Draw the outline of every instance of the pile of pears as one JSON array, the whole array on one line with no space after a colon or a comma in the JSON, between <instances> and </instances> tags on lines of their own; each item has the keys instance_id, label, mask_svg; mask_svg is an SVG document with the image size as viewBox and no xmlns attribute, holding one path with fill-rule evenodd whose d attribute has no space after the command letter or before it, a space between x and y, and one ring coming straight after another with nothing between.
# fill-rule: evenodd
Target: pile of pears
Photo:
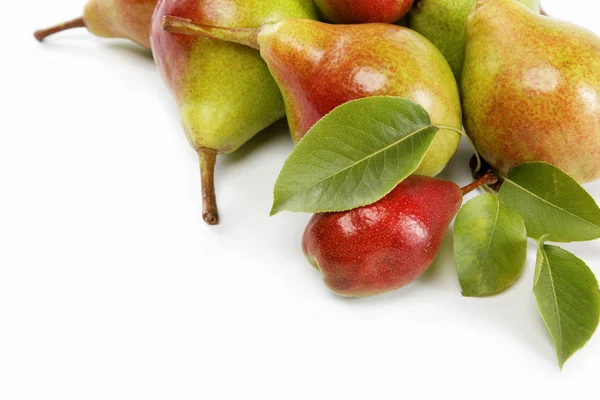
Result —
<instances>
[{"instance_id":1,"label":"pile of pears","mask_svg":"<svg viewBox=\"0 0 600 400\"><path fill-rule=\"evenodd\" d=\"M463 126L479 153L500 176L525 161L544 161L557 166L581 183L600 179L600 39L590 31L541 14L538 0L90 0L81 18L34 33L39 41L62 30L84 27L97 36L126 38L150 49L163 78L179 106L183 129L200 159L204 221L212 225L219 223L214 180L217 155L234 152L266 127L287 115L292 141L297 144L322 117L347 101L374 96L399 96L423 106L434 124L449 128L438 134L418 170L379 202L352 211L316 214L305 231L302 248L310 262L321 272L330 289L341 296L360 297L383 293L413 282L432 264L443 238L468 191L436 178L456 152Z\"/></svg>"}]
</instances>

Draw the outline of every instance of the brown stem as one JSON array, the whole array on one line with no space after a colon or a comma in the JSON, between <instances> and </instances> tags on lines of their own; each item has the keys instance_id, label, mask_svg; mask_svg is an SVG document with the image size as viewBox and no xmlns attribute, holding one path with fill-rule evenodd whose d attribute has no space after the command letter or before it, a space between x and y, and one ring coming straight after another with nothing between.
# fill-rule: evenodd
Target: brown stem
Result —
<instances>
[{"instance_id":1,"label":"brown stem","mask_svg":"<svg viewBox=\"0 0 600 400\"><path fill-rule=\"evenodd\" d=\"M206 223L210 225L216 225L219 223L219 219L214 182L214 173L217 155L216 151L212 149L201 148L197 151L200 158L202 192L203 206L203 218Z\"/></svg>"},{"instance_id":2,"label":"brown stem","mask_svg":"<svg viewBox=\"0 0 600 400\"><path fill-rule=\"evenodd\" d=\"M47 37L56 33L66 30L76 28L85 28L86 24L83 17L81 17L46 29L42 29L35 32L34 36L37 40L41 42Z\"/></svg>"},{"instance_id":3,"label":"brown stem","mask_svg":"<svg viewBox=\"0 0 600 400\"><path fill-rule=\"evenodd\" d=\"M260 49L258 42L258 35L261 28L232 28L218 27L200 24L187 19L171 16L164 16L162 23L162 27L165 32L175 33L203 37L237 43L256 49Z\"/></svg>"},{"instance_id":4,"label":"brown stem","mask_svg":"<svg viewBox=\"0 0 600 400\"><path fill-rule=\"evenodd\" d=\"M464 196L470 193L476 189L482 186L487 184L492 185L498 182L498 177L494 172L489 172L469 185L462 188L461 191Z\"/></svg>"}]
</instances>

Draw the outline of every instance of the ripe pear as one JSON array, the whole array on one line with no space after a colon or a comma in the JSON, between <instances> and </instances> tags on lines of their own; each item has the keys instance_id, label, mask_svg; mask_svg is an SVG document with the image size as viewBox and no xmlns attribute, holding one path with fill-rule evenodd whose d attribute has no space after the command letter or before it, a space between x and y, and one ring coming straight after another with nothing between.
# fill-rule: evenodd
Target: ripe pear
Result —
<instances>
[{"instance_id":1,"label":"ripe pear","mask_svg":"<svg viewBox=\"0 0 600 400\"><path fill-rule=\"evenodd\" d=\"M74 28L87 28L93 35L110 38L124 38L129 39L145 47L150 49L150 27L152 15L158 0L90 0L85 7L83 16L68 22L46 29L36 31L34 35L38 41L42 41L48 36L61 31Z\"/></svg>"},{"instance_id":2,"label":"ripe pear","mask_svg":"<svg viewBox=\"0 0 600 400\"><path fill-rule=\"evenodd\" d=\"M362 23L395 23L402 19L406 14L413 4L413 0L314 0L326 19L333 23L351 24Z\"/></svg>"},{"instance_id":3,"label":"ripe pear","mask_svg":"<svg viewBox=\"0 0 600 400\"><path fill-rule=\"evenodd\" d=\"M466 23L469 14L477 0L416 0L414 5L409 14L409 27L425 36L441 51L448 61L456 77L460 81L466 45ZM540 0L516 0L535 11L540 13Z\"/></svg>"},{"instance_id":4,"label":"ripe pear","mask_svg":"<svg viewBox=\"0 0 600 400\"><path fill-rule=\"evenodd\" d=\"M183 127L191 144L200 156L204 205L203 218L209 225L218 223L214 184L214 169L217 154L232 153L258 133L285 115L285 109L281 94L266 65L256 50L237 44L164 32L161 25L164 15L170 15L194 19L208 25L235 27L255 27L289 18L318 18L317 10L313 3L305 0L265 0L257 1L235 0L160 0L154 15L151 42L156 62L165 81L178 103Z\"/></svg>"},{"instance_id":5,"label":"ripe pear","mask_svg":"<svg viewBox=\"0 0 600 400\"><path fill-rule=\"evenodd\" d=\"M215 38L244 44L259 49L283 95L293 141L297 143L318 120L338 106L349 101L370 96L387 95L407 98L423 106L428 112L433 123L462 129L462 113L456 82L446 61L437 49L423 37L410 29L388 24L335 25L308 20L292 19L254 29L232 29L210 26L176 18L166 17L163 25L167 31ZM442 171L456 150L461 135L448 130L443 130L437 135L417 174L434 176Z\"/></svg>"},{"instance_id":6,"label":"ripe pear","mask_svg":"<svg viewBox=\"0 0 600 400\"><path fill-rule=\"evenodd\" d=\"M320 271L327 286L336 294L346 297L362 297L375 295L394 290L411 283L424 273L434 261L446 232L461 206L463 195L461 188L454 183L423 176L411 176L401 183L383 199L371 205L344 212L315 214L305 230L302 246L308 261Z\"/></svg>"},{"instance_id":7,"label":"ripe pear","mask_svg":"<svg viewBox=\"0 0 600 400\"><path fill-rule=\"evenodd\" d=\"M545 161L562 169L581 183L600 179L600 38L592 32L569 23L538 15L525 7L510 0L479 0L469 19L467 30L467 49L462 81L463 100L466 130L480 153L493 167L504 174L518 164L529 161Z\"/></svg>"}]
</instances>

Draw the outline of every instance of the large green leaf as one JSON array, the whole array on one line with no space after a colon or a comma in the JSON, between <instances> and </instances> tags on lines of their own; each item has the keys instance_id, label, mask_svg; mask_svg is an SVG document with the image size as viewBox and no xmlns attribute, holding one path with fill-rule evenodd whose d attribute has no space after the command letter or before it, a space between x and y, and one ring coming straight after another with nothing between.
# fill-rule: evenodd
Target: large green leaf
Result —
<instances>
[{"instance_id":1,"label":"large green leaf","mask_svg":"<svg viewBox=\"0 0 600 400\"><path fill-rule=\"evenodd\" d=\"M545 245L546 235L540 241L536 271L535 276L534 291L540 312L555 344L559 363L561 367L578 350L584 346L593 335L599 323L600 311L600 293L598 282L590 268L581 260L574 255L556 246Z\"/></svg>"},{"instance_id":2,"label":"large green leaf","mask_svg":"<svg viewBox=\"0 0 600 400\"><path fill-rule=\"evenodd\" d=\"M494 195L488 194L476 197L464 205L457 217L454 228L454 257L458 275L462 290L464 296L477 297L492 295L505 289L516 281L525 264L527 249L527 236L523 219L516 213L500 203Z\"/></svg>"},{"instance_id":3,"label":"large green leaf","mask_svg":"<svg viewBox=\"0 0 600 400\"><path fill-rule=\"evenodd\" d=\"M427 113L422 107L408 100L396 97L372 97L346 103L321 119L308 133L295 149L286 162L275 185L272 215L284 210L309 213L333 211L343 211L374 203L383 197L419 167L438 130L433 126Z\"/></svg>"},{"instance_id":4,"label":"large green leaf","mask_svg":"<svg viewBox=\"0 0 600 400\"><path fill-rule=\"evenodd\" d=\"M500 201L511 208L524 218L529 237L537 239L544 235L549 235L548 240L555 242L565 242L595 240L600 237L600 209L591 196L571 177L559 169L549 164L540 162L528 162L520 165L511 170L500 190L499 197Z\"/></svg>"}]
</instances>

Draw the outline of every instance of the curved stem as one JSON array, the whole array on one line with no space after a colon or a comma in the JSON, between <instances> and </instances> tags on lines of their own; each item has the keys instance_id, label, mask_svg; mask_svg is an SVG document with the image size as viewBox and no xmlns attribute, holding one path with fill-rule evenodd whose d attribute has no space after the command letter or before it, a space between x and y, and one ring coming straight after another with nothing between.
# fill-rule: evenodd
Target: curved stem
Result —
<instances>
[{"instance_id":1,"label":"curved stem","mask_svg":"<svg viewBox=\"0 0 600 400\"><path fill-rule=\"evenodd\" d=\"M201 177L203 208L203 218L206 223L210 225L217 225L219 222L219 218L214 183L214 173L217 155L216 151L212 149L201 148L197 151L200 158Z\"/></svg>"},{"instance_id":2,"label":"curved stem","mask_svg":"<svg viewBox=\"0 0 600 400\"><path fill-rule=\"evenodd\" d=\"M191 20L172 16L164 16L162 23L162 27L165 32L183 34L193 36L197 36L237 43L259 50L258 37L260 28L227 28L204 25L195 22Z\"/></svg>"},{"instance_id":3,"label":"curved stem","mask_svg":"<svg viewBox=\"0 0 600 400\"><path fill-rule=\"evenodd\" d=\"M473 142L470 138L464 131L450 126L442 125L433 125L440 129L453 131L460 134L462 136L466 139L472 148L474 152L477 162L477 166L474 172L476 173L480 171L482 167L482 162L481 157L478 152Z\"/></svg>"},{"instance_id":4,"label":"curved stem","mask_svg":"<svg viewBox=\"0 0 600 400\"><path fill-rule=\"evenodd\" d=\"M482 186L487 185L492 185L498 182L498 177L494 172L489 172L480 178L469 185L462 188L461 191L464 196L470 193L476 189Z\"/></svg>"},{"instance_id":5,"label":"curved stem","mask_svg":"<svg viewBox=\"0 0 600 400\"><path fill-rule=\"evenodd\" d=\"M34 37L41 42L47 37L54 34L65 30L77 28L85 28L86 24L83 17L82 17L48 28L39 30L34 33Z\"/></svg>"}]
</instances>

